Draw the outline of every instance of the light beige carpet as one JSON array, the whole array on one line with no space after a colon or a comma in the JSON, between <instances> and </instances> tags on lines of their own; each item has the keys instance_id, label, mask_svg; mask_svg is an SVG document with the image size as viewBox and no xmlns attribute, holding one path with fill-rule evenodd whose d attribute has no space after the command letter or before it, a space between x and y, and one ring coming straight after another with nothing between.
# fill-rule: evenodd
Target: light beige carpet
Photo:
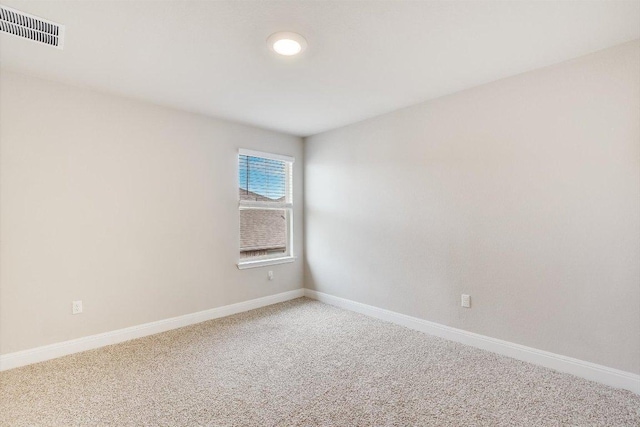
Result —
<instances>
[{"instance_id":1,"label":"light beige carpet","mask_svg":"<svg viewBox=\"0 0 640 427\"><path fill-rule=\"evenodd\" d=\"M592 426L640 426L640 396L434 337L303 298L141 339L0 373L0 425L5 426L72 426L79 425L112 426L422 426Z\"/></svg>"}]
</instances>

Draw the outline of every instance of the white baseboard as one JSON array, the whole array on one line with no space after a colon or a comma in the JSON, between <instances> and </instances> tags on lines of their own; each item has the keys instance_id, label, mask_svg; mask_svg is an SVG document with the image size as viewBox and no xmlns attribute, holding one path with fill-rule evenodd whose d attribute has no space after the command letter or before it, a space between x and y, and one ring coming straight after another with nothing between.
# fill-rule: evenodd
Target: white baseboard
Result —
<instances>
[{"instance_id":1,"label":"white baseboard","mask_svg":"<svg viewBox=\"0 0 640 427\"><path fill-rule=\"evenodd\" d=\"M624 389L640 394L640 375L635 374L565 356L462 330L357 302L308 289L304 289L305 296L325 303L356 312L406 327L415 330L503 355L542 366L604 384L612 387Z\"/></svg>"},{"instance_id":2,"label":"white baseboard","mask_svg":"<svg viewBox=\"0 0 640 427\"><path fill-rule=\"evenodd\" d=\"M39 347L22 351L0 355L0 371L6 370L52 359L67 355L143 337L194 324L243 312L290 300L304 296L304 289L290 291L255 299L176 317L76 339Z\"/></svg>"}]
</instances>

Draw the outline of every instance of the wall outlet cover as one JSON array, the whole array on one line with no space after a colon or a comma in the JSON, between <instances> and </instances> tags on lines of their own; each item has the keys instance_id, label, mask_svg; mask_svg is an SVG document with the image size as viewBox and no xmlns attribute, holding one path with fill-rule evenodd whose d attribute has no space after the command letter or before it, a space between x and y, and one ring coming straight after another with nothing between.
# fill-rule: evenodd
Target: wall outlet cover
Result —
<instances>
[{"instance_id":1,"label":"wall outlet cover","mask_svg":"<svg viewBox=\"0 0 640 427\"><path fill-rule=\"evenodd\" d=\"M83 312L83 308L82 301L80 300L78 301L73 301L72 304L72 314L79 314Z\"/></svg>"},{"instance_id":2,"label":"wall outlet cover","mask_svg":"<svg viewBox=\"0 0 640 427\"><path fill-rule=\"evenodd\" d=\"M470 308L471 300L471 296L467 294L462 294L461 299L461 306L466 308Z\"/></svg>"}]
</instances>

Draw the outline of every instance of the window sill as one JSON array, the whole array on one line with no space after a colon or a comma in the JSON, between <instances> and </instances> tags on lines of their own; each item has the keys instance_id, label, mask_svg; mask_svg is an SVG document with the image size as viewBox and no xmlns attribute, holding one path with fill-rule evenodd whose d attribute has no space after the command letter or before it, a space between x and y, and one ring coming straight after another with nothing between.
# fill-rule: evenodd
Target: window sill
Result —
<instances>
[{"instance_id":1,"label":"window sill","mask_svg":"<svg viewBox=\"0 0 640 427\"><path fill-rule=\"evenodd\" d=\"M243 269L254 268L258 267L274 265L279 264L290 263L295 261L297 257L293 256L288 256L286 257L276 258L259 260L251 261L239 262L237 265L238 269L242 270Z\"/></svg>"}]
</instances>

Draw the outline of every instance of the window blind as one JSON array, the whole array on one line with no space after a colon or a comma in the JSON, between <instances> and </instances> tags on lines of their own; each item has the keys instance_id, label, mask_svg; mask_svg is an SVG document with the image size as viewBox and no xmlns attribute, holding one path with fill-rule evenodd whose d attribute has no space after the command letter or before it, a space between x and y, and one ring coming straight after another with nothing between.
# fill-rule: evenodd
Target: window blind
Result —
<instances>
[{"instance_id":1,"label":"window blind","mask_svg":"<svg viewBox=\"0 0 640 427\"><path fill-rule=\"evenodd\" d=\"M291 170L291 163L283 160L266 158L240 154L239 157L239 189L240 201L257 202L261 202L261 204L291 204L292 200Z\"/></svg>"}]
</instances>

